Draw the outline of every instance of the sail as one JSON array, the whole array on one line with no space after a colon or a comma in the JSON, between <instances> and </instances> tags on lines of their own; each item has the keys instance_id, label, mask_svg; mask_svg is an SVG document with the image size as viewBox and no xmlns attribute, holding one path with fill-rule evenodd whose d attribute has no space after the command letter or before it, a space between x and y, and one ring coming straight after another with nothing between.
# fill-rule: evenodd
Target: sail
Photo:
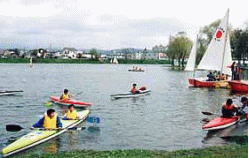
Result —
<instances>
[{"instance_id":1,"label":"sail","mask_svg":"<svg viewBox=\"0 0 249 158\"><path fill-rule=\"evenodd\" d=\"M225 16L222 20L214 35L200 63L197 68L197 69L202 70L211 70L222 71L222 73L229 73L226 69L222 69L227 66L229 59L230 61L231 55L231 49L229 48L228 47L230 47L230 44L227 46L227 42L229 37L228 32L228 24L229 14L229 10L228 10Z\"/></svg>"},{"instance_id":2,"label":"sail","mask_svg":"<svg viewBox=\"0 0 249 158\"><path fill-rule=\"evenodd\" d=\"M198 36L197 38L193 44L190 54L188 59L187 64L185 68L185 71L194 71L195 67L196 60L197 48L197 44Z\"/></svg>"},{"instance_id":3,"label":"sail","mask_svg":"<svg viewBox=\"0 0 249 158\"><path fill-rule=\"evenodd\" d=\"M115 64L118 64L118 61L116 57L113 59L113 63Z\"/></svg>"},{"instance_id":4,"label":"sail","mask_svg":"<svg viewBox=\"0 0 249 158\"><path fill-rule=\"evenodd\" d=\"M231 69L227 66L231 66L233 62L232 59L231 51L230 38L229 33L227 36L226 47L225 52L223 66L223 70L222 68L223 72L222 73L226 74L231 75Z\"/></svg>"}]
</instances>

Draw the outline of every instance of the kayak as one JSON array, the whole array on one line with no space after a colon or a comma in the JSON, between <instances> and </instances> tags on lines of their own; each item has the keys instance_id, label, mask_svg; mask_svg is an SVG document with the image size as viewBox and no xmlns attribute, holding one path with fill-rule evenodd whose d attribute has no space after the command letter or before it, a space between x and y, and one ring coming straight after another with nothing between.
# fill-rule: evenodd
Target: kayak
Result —
<instances>
[{"instance_id":1,"label":"kayak","mask_svg":"<svg viewBox=\"0 0 249 158\"><path fill-rule=\"evenodd\" d=\"M64 129L60 130L43 130L35 129L20 138L14 142L10 144L4 148L2 150L3 157L6 157L25 150L30 148L47 141L53 138L62 134L67 131L67 128L71 128L76 126L81 123L86 119L90 112L90 110L82 110L84 111L79 111L78 114L79 115L81 119L79 120L61 120Z\"/></svg>"},{"instance_id":2,"label":"kayak","mask_svg":"<svg viewBox=\"0 0 249 158\"><path fill-rule=\"evenodd\" d=\"M20 92L24 92L22 91L18 91L20 90L16 91L0 91L0 96L5 96L16 95Z\"/></svg>"},{"instance_id":3,"label":"kayak","mask_svg":"<svg viewBox=\"0 0 249 158\"><path fill-rule=\"evenodd\" d=\"M213 130L217 130L226 128L231 126L237 123L240 119L240 117L238 116L234 116L230 118L227 118L219 117L212 119L214 120L209 121L208 123L202 126L202 129L205 130L209 131Z\"/></svg>"},{"instance_id":4,"label":"kayak","mask_svg":"<svg viewBox=\"0 0 249 158\"><path fill-rule=\"evenodd\" d=\"M67 106L72 104L76 106L74 107L86 107L92 105L91 103L84 102L71 99L67 100L60 100L60 98L55 96L51 96L50 98L52 102L57 103L55 104L65 105Z\"/></svg>"},{"instance_id":5,"label":"kayak","mask_svg":"<svg viewBox=\"0 0 249 158\"><path fill-rule=\"evenodd\" d=\"M136 72L144 72L144 70L134 70L130 69L127 71Z\"/></svg>"},{"instance_id":6,"label":"kayak","mask_svg":"<svg viewBox=\"0 0 249 158\"><path fill-rule=\"evenodd\" d=\"M142 90L144 91L140 90L140 93L134 94L130 92L125 94L119 94L111 95L111 97L115 99L124 98L134 98L138 97L143 96L150 93L152 91L148 90Z\"/></svg>"}]
</instances>

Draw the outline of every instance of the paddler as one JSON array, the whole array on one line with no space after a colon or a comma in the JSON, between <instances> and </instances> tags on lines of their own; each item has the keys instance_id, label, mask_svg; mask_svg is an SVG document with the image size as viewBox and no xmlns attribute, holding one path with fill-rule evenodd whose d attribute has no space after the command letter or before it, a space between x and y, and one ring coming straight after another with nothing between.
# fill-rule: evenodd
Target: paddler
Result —
<instances>
[{"instance_id":1,"label":"paddler","mask_svg":"<svg viewBox=\"0 0 249 158\"><path fill-rule=\"evenodd\" d=\"M72 104L70 105L69 105L68 109L66 113L67 114L65 114L63 119L66 120L75 120L79 118L76 110L75 109L73 104Z\"/></svg>"},{"instance_id":2,"label":"paddler","mask_svg":"<svg viewBox=\"0 0 249 158\"><path fill-rule=\"evenodd\" d=\"M70 93L69 95L69 90L68 89L64 89L64 93L61 95L60 99L63 100L69 100L71 97Z\"/></svg>"},{"instance_id":3,"label":"paddler","mask_svg":"<svg viewBox=\"0 0 249 158\"><path fill-rule=\"evenodd\" d=\"M46 113L43 118L42 118L36 123L31 127L36 128L40 128L51 129L62 128L62 124L60 119L57 115L54 109L48 109Z\"/></svg>"},{"instance_id":4,"label":"paddler","mask_svg":"<svg viewBox=\"0 0 249 158\"><path fill-rule=\"evenodd\" d=\"M222 106L222 117L227 118L233 117L238 110L237 109L233 104L233 103L232 99L227 99L226 104Z\"/></svg>"},{"instance_id":5,"label":"paddler","mask_svg":"<svg viewBox=\"0 0 249 158\"><path fill-rule=\"evenodd\" d=\"M246 97L242 97L241 100L242 105L243 106L239 107L238 112L238 114L242 116L242 117L246 117L247 120L248 118L248 98Z\"/></svg>"},{"instance_id":6,"label":"paddler","mask_svg":"<svg viewBox=\"0 0 249 158\"><path fill-rule=\"evenodd\" d=\"M141 92L135 87L138 86L134 83L132 86L131 93L133 94L137 94Z\"/></svg>"}]
</instances>

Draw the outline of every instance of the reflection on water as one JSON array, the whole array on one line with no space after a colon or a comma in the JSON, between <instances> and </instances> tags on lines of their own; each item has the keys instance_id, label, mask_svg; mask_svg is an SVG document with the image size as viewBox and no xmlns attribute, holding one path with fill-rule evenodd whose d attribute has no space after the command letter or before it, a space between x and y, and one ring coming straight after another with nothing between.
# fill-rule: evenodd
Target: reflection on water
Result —
<instances>
[{"instance_id":1,"label":"reflection on water","mask_svg":"<svg viewBox=\"0 0 249 158\"><path fill-rule=\"evenodd\" d=\"M37 64L31 69L25 64L0 64L0 76L1 89L12 90L24 90L22 96L12 96L0 97L0 110L5 112L1 114L0 121L1 122L0 129L1 141L3 137L7 139L0 142L0 149L8 144L7 140L11 138L13 133L5 131L5 124L19 124L25 127L29 127L40 118L40 116L48 109L44 105L52 95L59 96L64 88L68 88L75 99L94 103L91 107L91 114L101 118L101 122L96 129L91 127L91 124L85 124L89 129L81 131L69 131L58 137L58 138L36 147L36 151L43 151L44 147L52 146L46 150L55 152L58 151L88 149L99 150L128 149L140 148L147 149L170 150L202 147L211 137L205 138L207 133L201 129L202 124L200 121L208 116L202 115L201 111L209 111L215 113L219 113L223 102L229 97L231 97L230 91L226 89L189 88L188 83L188 77L192 77L192 73L177 71L171 71L167 68L159 65L142 65L147 71L143 73L131 73L127 71L132 65L126 65L62 64ZM132 83L136 83L140 86L145 86L152 90L151 94L142 97L125 99L111 100L110 95L118 93L127 93L131 88ZM61 115L66 107L55 105L52 107ZM15 135L16 138L29 132L28 128ZM216 145L217 141L210 141L206 144Z\"/></svg>"}]
</instances>

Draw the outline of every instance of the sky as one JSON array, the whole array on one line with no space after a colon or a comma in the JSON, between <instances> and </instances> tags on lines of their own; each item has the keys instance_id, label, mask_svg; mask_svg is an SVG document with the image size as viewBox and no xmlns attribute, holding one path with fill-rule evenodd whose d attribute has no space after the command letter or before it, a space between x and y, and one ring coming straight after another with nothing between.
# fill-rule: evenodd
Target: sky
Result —
<instances>
[{"instance_id":1,"label":"sky","mask_svg":"<svg viewBox=\"0 0 249 158\"><path fill-rule=\"evenodd\" d=\"M0 48L25 48L29 49L36 48L54 48L73 47L79 49L87 49L94 48L101 49L136 48L151 48L156 45L162 44L166 46L170 35L174 35L180 31L185 31L192 40L200 28L211 23L216 20L224 17L227 9L230 8L230 17L229 22L235 28L241 28L245 27L248 20L248 0L0 0Z\"/></svg>"}]
</instances>

